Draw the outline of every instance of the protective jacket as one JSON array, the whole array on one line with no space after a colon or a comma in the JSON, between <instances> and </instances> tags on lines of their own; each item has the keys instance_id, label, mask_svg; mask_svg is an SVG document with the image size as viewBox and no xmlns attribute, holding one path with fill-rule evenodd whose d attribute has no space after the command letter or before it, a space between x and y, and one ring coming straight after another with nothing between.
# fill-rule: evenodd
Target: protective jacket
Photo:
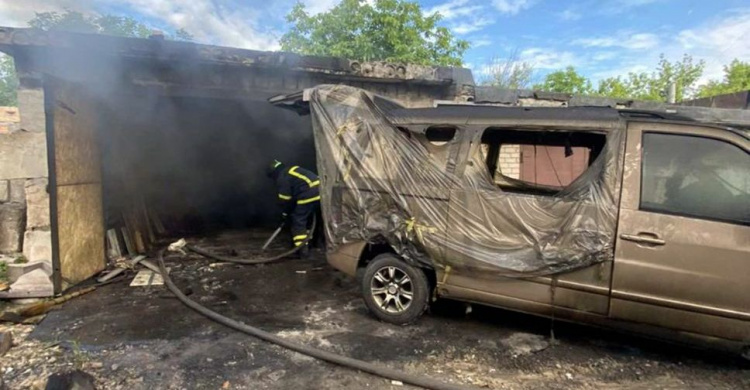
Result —
<instances>
[{"instance_id":1,"label":"protective jacket","mask_svg":"<svg viewBox=\"0 0 750 390\"><path fill-rule=\"evenodd\" d=\"M308 221L317 209L320 201L319 188L320 181L316 174L306 169L296 166L289 168L281 164L276 167L274 172L278 193L278 198L282 208L284 221L291 213L291 227L294 245L299 247L307 240L309 233L307 229Z\"/></svg>"},{"instance_id":2,"label":"protective jacket","mask_svg":"<svg viewBox=\"0 0 750 390\"><path fill-rule=\"evenodd\" d=\"M289 168L284 167L282 172L277 175L276 182L278 193L278 198L283 208L287 213L293 209L295 204L302 205L312 203L320 200L319 189L320 182L318 176L314 173L298 166L293 166Z\"/></svg>"}]
</instances>

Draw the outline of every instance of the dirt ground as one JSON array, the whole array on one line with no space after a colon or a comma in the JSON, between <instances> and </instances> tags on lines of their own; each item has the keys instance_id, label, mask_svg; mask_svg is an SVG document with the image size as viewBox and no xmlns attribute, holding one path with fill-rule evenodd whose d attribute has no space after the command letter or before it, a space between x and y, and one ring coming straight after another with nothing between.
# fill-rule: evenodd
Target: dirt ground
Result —
<instances>
[{"instance_id":1,"label":"dirt ground","mask_svg":"<svg viewBox=\"0 0 750 390\"><path fill-rule=\"evenodd\" d=\"M402 327L381 323L369 315L361 299L356 281L329 268L318 250L310 261L290 260L278 264L255 266L217 265L196 256L172 256L167 259L174 280L190 297L215 311L295 341L386 366L479 388L502 389L733 389L750 388L750 367L735 357L692 349L588 327L561 323L487 307L473 306L468 314L465 305L447 302L433 309L414 325ZM95 376L99 389L404 389L408 386L319 361L268 344L213 323L182 305L163 287L128 287L133 276L66 303L51 313L37 326L0 326L13 332L15 345L0 361L4 380L10 389L44 388L48 374L78 368ZM198 244L227 254L230 246L243 256L259 246L266 232L226 233L201 240ZM550 326L554 326L555 341L550 340Z\"/></svg>"}]
</instances>

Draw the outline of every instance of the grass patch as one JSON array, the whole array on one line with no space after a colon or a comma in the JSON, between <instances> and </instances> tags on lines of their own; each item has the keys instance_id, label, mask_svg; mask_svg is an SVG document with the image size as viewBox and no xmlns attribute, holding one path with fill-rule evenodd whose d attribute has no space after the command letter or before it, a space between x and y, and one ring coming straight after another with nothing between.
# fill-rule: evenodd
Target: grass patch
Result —
<instances>
[{"instance_id":1,"label":"grass patch","mask_svg":"<svg viewBox=\"0 0 750 390\"><path fill-rule=\"evenodd\" d=\"M24 255L20 255L14 259L13 262L15 264L25 264L29 262L29 261Z\"/></svg>"}]
</instances>

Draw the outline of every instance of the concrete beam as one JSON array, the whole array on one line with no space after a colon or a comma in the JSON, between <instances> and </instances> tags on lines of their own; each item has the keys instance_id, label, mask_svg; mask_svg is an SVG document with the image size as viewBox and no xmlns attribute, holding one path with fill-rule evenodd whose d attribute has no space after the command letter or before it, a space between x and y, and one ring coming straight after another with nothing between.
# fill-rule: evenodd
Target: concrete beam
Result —
<instances>
[{"instance_id":1,"label":"concrete beam","mask_svg":"<svg viewBox=\"0 0 750 390\"><path fill-rule=\"evenodd\" d=\"M43 49L49 52L55 50L55 56L74 53L76 57L87 56L102 58L116 58L117 62L111 64L113 68L120 67L122 59L145 62L165 68L180 64L220 66L236 66L241 68L292 70L310 73L356 76L372 80L386 80L441 81L456 74L452 68L377 61L373 62L365 62L334 57L316 56L305 56L292 53L260 51L198 44L188 42L153 39L129 38L92 34L61 32L48 33L37 29L0 27L0 51L5 51L13 55L23 52L29 53Z\"/></svg>"}]
</instances>

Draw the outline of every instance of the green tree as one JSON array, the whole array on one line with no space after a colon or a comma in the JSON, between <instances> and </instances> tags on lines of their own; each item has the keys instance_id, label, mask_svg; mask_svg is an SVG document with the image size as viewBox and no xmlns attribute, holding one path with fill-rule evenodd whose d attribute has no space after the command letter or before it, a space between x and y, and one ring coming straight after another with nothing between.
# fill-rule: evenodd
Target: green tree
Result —
<instances>
[{"instance_id":1,"label":"green tree","mask_svg":"<svg viewBox=\"0 0 750 390\"><path fill-rule=\"evenodd\" d=\"M0 106L17 106L17 96L16 91L19 83L16 75L13 57L0 53Z\"/></svg>"},{"instance_id":2,"label":"green tree","mask_svg":"<svg viewBox=\"0 0 750 390\"><path fill-rule=\"evenodd\" d=\"M691 56L685 54L681 60L672 62L668 60L662 54L656 69L651 72L631 72L626 76L611 77L600 81L596 93L602 96L618 98L628 98L640 100L667 101L668 90L671 83L676 83L676 102L695 96L697 82L702 75L705 65L703 61L694 62Z\"/></svg>"},{"instance_id":3,"label":"green tree","mask_svg":"<svg viewBox=\"0 0 750 390\"><path fill-rule=\"evenodd\" d=\"M599 81L597 92L598 95L615 98L631 98L631 92L629 87L625 81L619 76L615 77L612 77Z\"/></svg>"},{"instance_id":4,"label":"green tree","mask_svg":"<svg viewBox=\"0 0 750 390\"><path fill-rule=\"evenodd\" d=\"M705 85L699 88L698 96L703 97L707 97L750 90L750 62L745 62L735 59L728 65L724 65L724 77L722 81L712 80Z\"/></svg>"},{"instance_id":5,"label":"green tree","mask_svg":"<svg viewBox=\"0 0 750 390\"><path fill-rule=\"evenodd\" d=\"M307 13L302 3L297 3L285 19L291 24L290 30L281 37L281 50L307 55L335 56L361 60L380 60L431 65L460 66L464 52L468 49L469 43L464 40L456 39L448 29L437 25L441 18L440 14L425 15L417 2L406 0L375 0L371 2L363 0L343 0L329 11L312 16Z\"/></svg>"},{"instance_id":6,"label":"green tree","mask_svg":"<svg viewBox=\"0 0 750 390\"><path fill-rule=\"evenodd\" d=\"M562 70L553 72L547 75L542 83L534 85L532 89L544 91L575 94L591 94L593 90L591 82L584 76L578 73L573 66L569 66Z\"/></svg>"},{"instance_id":7,"label":"green tree","mask_svg":"<svg viewBox=\"0 0 750 390\"><path fill-rule=\"evenodd\" d=\"M671 83L676 83L676 101L678 102L695 95L695 90L696 84L702 75L706 64L702 61L694 62L692 56L685 54L681 61L669 62L662 53L656 70L650 74L645 73L630 73L628 79L628 83L634 98L645 100L667 101L667 92Z\"/></svg>"},{"instance_id":8,"label":"green tree","mask_svg":"<svg viewBox=\"0 0 750 390\"><path fill-rule=\"evenodd\" d=\"M656 69L652 72L630 72L626 79L621 80L621 85L627 93L623 94L622 90L618 90L618 94L607 95L607 85L602 89L600 84L600 93L607 96L616 97L627 97L640 100L667 101L670 83L676 83L676 102L695 96L696 83L702 75L705 65L703 61L694 62L691 56L686 54L681 60L672 62L666 59L662 53Z\"/></svg>"},{"instance_id":9,"label":"green tree","mask_svg":"<svg viewBox=\"0 0 750 390\"><path fill-rule=\"evenodd\" d=\"M107 14L101 15L86 15L82 13L70 10L66 10L63 12L48 12L36 13L35 17L27 23L31 27L36 28L46 31L67 31L83 33L93 33L127 37L136 37L145 38L151 35L153 30L146 25L131 17ZM166 34L164 38L176 40L192 40L192 35L182 29L178 29L172 34Z\"/></svg>"},{"instance_id":10,"label":"green tree","mask_svg":"<svg viewBox=\"0 0 750 390\"><path fill-rule=\"evenodd\" d=\"M480 84L492 86L504 89L524 89L529 88L534 72L534 66L528 62L520 61L517 51L513 51L507 59L503 59L495 58L484 66L487 70L487 74Z\"/></svg>"}]
</instances>

